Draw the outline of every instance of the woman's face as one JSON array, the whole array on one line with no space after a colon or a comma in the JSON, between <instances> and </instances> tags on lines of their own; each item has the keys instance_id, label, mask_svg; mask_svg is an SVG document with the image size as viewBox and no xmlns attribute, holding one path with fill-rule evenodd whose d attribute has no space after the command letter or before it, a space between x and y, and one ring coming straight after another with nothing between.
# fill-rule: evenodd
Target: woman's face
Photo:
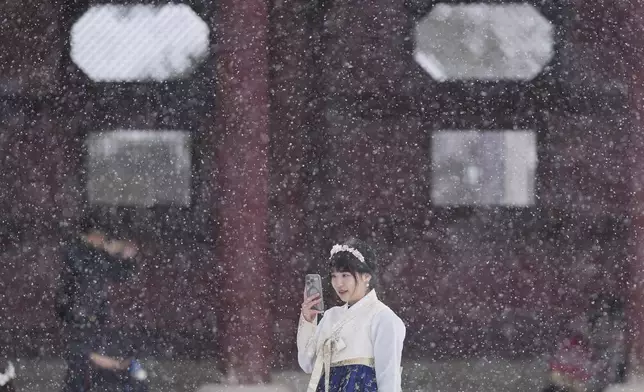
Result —
<instances>
[{"instance_id":1,"label":"woman's face","mask_svg":"<svg viewBox=\"0 0 644 392\"><path fill-rule=\"evenodd\" d=\"M365 296L368 290L368 283L371 278L371 274L361 273L357 273L355 278L350 272L339 272L335 271L331 273L332 285L337 294L343 302L353 304Z\"/></svg>"}]
</instances>

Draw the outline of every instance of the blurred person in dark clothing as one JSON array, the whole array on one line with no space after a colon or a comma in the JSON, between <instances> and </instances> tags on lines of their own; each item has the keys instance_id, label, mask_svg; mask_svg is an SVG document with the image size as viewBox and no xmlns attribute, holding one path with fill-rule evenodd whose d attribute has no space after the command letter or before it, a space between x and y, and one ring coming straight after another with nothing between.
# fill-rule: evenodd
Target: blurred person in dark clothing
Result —
<instances>
[{"instance_id":1,"label":"blurred person in dark clothing","mask_svg":"<svg viewBox=\"0 0 644 392\"><path fill-rule=\"evenodd\" d=\"M146 390L132 385L144 382L146 375L137 360L116 358L105 354L105 349L109 339L108 334L109 327L108 318L109 313L107 291L109 282L121 282L133 275L136 265L134 257L137 253L137 246L129 240L115 236L108 236L105 230L89 221L82 229L79 235L69 240L64 248L63 267L59 277L55 303L57 313L63 324L63 334L65 341L65 359L68 366L63 392L84 392L96 389L96 381L110 379L104 375L113 375L112 382L123 385L125 390ZM129 385L129 389L124 386Z\"/></svg>"},{"instance_id":2,"label":"blurred person in dark clothing","mask_svg":"<svg viewBox=\"0 0 644 392\"><path fill-rule=\"evenodd\" d=\"M611 385L621 383L625 381L627 353L625 341L625 333L626 329L624 309L624 301L619 297L612 294L591 295L588 311L571 322L551 358L549 362L549 386L541 392L603 392Z\"/></svg>"}]
</instances>

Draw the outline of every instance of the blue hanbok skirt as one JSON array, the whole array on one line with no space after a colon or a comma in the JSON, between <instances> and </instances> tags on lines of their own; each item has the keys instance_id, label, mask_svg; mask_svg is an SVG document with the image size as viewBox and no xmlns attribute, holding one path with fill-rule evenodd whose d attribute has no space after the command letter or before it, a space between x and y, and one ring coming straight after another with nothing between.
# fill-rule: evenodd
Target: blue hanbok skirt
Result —
<instances>
[{"instance_id":1,"label":"blue hanbok skirt","mask_svg":"<svg viewBox=\"0 0 644 392\"><path fill-rule=\"evenodd\" d=\"M332 366L330 372L329 392L378 392L376 378L375 367L361 364L351 364L349 365ZM317 387L316 392L325 392L325 377L323 373Z\"/></svg>"}]
</instances>

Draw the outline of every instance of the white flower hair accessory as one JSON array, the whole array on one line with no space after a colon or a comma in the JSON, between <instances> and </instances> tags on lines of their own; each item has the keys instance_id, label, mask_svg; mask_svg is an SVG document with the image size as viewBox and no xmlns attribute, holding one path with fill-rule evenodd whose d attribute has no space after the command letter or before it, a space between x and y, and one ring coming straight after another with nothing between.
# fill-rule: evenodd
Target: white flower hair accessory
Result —
<instances>
[{"instance_id":1,"label":"white flower hair accessory","mask_svg":"<svg viewBox=\"0 0 644 392\"><path fill-rule=\"evenodd\" d=\"M0 373L0 387L5 385L10 381L15 378L16 374L15 373L15 369L12 363L8 362L7 368L6 368L4 373Z\"/></svg>"},{"instance_id":2,"label":"white flower hair accessory","mask_svg":"<svg viewBox=\"0 0 644 392\"><path fill-rule=\"evenodd\" d=\"M356 249L352 247L345 245L341 245L337 244L332 247L330 254L331 257L335 254L339 252L349 252L363 263L365 263L365 260L363 255Z\"/></svg>"}]
</instances>

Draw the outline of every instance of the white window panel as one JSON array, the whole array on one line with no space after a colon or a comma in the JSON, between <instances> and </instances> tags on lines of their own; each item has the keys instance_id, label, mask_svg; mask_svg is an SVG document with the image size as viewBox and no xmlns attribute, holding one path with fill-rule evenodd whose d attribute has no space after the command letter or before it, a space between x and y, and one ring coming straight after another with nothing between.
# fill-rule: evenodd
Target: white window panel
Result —
<instances>
[{"instance_id":1,"label":"white window panel","mask_svg":"<svg viewBox=\"0 0 644 392\"><path fill-rule=\"evenodd\" d=\"M436 81L457 80L530 80L539 74L554 56L554 30L552 24L532 5L520 3L514 4L484 4L480 3L455 5L439 3L415 26L415 46L414 57L417 63Z\"/></svg>"},{"instance_id":2,"label":"white window panel","mask_svg":"<svg viewBox=\"0 0 644 392\"><path fill-rule=\"evenodd\" d=\"M188 206L191 199L192 160L190 136L187 131L163 130L116 130L114 131L91 133L86 140L87 152L87 189L90 202L94 204L104 204L126 206L139 206L148 207L156 205L171 205Z\"/></svg>"},{"instance_id":3,"label":"white window panel","mask_svg":"<svg viewBox=\"0 0 644 392\"><path fill-rule=\"evenodd\" d=\"M73 26L71 32L71 58L78 67L95 82L116 82L161 81L177 79L187 76L209 55L209 27L189 6L182 4L170 4L161 6L149 5L121 5L105 4L90 7Z\"/></svg>"},{"instance_id":4,"label":"white window panel","mask_svg":"<svg viewBox=\"0 0 644 392\"><path fill-rule=\"evenodd\" d=\"M528 206L534 204L535 182L537 163L537 151L536 132L528 130L489 131L467 130L445 130L434 133L432 137L432 202L437 205L448 206L466 206L470 205L495 206Z\"/></svg>"}]
</instances>

